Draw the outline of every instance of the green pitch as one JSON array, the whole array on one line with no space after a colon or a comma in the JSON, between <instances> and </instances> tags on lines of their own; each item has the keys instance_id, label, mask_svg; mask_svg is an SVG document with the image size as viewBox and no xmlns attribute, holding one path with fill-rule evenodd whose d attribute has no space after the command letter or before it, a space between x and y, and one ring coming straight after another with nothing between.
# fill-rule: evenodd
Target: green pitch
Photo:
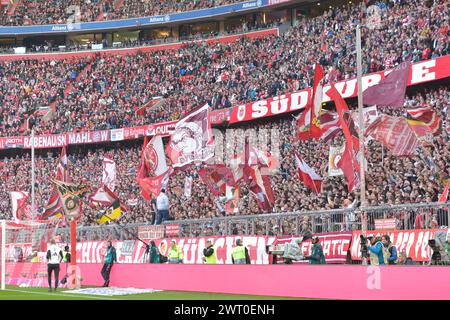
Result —
<instances>
[{"instance_id":1,"label":"green pitch","mask_svg":"<svg viewBox=\"0 0 450 320\"><path fill-rule=\"evenodd\" d=\"M22 288L15 286L7 286L5 291L0 291L0 300L274 300L297 299L295 298L272 297L264 296L244 295L222 294L194 292L172 291L165 291L132 295L118 296L109 296L91 295L70 293L70 290L66 289L60 289L56 292L48 292L48 288Z\"/></svg>"}]
</instances>

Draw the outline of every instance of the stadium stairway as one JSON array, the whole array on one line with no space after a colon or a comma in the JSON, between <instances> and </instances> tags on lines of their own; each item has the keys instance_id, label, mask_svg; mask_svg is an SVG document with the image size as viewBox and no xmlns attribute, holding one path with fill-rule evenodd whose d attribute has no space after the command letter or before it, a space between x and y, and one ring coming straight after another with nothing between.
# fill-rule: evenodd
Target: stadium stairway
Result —
<instances>
[{"instance_id":1,"label":"stadium stairway","mask_svg":"<svg viewBox=\"0 0 450 320\"><path fill-rule=\"evenodd\" d=\"M84 77L85 74L91 70L92 66L92 60L88 65L84 67L82 71L79 73L75 79L75 82L79 81L80 79ZM73 89L73 85L72 83L68 83L70 84L63 90L64 97L66 97L69 92ZM52 112L56 113L56 105L57 101L55 101L50 104L50 105Z\"/></svg>"}]
</instances>

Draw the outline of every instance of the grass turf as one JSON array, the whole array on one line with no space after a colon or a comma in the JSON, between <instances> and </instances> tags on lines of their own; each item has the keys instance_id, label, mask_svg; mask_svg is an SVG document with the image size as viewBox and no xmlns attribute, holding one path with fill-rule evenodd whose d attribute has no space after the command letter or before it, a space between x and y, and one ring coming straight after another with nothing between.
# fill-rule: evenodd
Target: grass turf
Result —
<instances>
[{"instance_id":1,"label":"grass turf","mask_svg":"<svg viewBox=\"0 0 450 320\"><path fill-rule=\"evenodd\" d=\"M48 292L48 288L21 288L17 286L7 286L5 291L0 291L0 300L292 300L296 300L299 298L277 297L246 295L225 294L213 293L195 292L173 291L164 291L152 293L146 293L133 295L117 296L111 296L89 295L72 293L67 289L60 289L56 292Z\"/></svg>"}]
</instances>

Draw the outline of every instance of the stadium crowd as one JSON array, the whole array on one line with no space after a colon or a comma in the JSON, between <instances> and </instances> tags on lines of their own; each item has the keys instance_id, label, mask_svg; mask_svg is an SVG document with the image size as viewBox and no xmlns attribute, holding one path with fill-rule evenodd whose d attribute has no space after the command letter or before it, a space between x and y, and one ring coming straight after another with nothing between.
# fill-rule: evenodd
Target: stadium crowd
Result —
<instances>
[{"instance_id":1,"label":"stadium crowd","mask_svg":"<svg viewBox=\"0 0 450 320\"><path fill-rule=\"evenodd\" d=\"M12 14L8 14L9 9L6 6L0 17L0 25L8 26L27 25L60 24L92 21L113 20L140 17L159 15L208 8L240 2L240 0L170 0L162 2L153 0L124 0L120 1L104 0L90 0L86 1L74 0L67 1L45 0L23 0L17 6Z\"/></svg>"},{"instance_id":2,"label":"stadium crowd","mask_svg":"<svg viewBox=\"0 0 450 320\"><path fill-rule=\"evenodd\" d=\"M446 85L434 90L425 89L408 97L405 106L430 106L436 109L443 120L443 133L434 139L431 146L423 147L421 153L411 157L393 157L386 149L382 160L381 145L374 140L367 145L366 156L368 160L366 197L370 206L431 202L436 202L444 187L442 181L450 176L450 87ZM273 212L312 211L336 209L349 207L355 200L359 199L358 192L348 193L345 177L328 177L328 160L329 146L322 141L311 140L298 142L291 136L295 132L296 121L289 115L279 119L263 120L228 130L251 129L261 132L266 129L277 131L280 139L279 169L270 177L275 196ZM69 168L73 181L87 181L94 189L100 185L102 174L102 161L105 154L117 162L118 180L115 190L121 199L129 205L130 211L122 218L123 223L136 223L152 222L154 218L151 205L140 196L140 188L135 179L140 159L141 145L137 141L130 145L118 145L105 148L87 146L68 151L70 164ZM208 189L198 176L197 168L193 167L186 171L180 171L171 176L169 185L170 215L174 220L217 217L225 214L216 206L217 199ZM10 215L9 191L16 190L30 191L30 154L2 159L0 173L3 178L0 193L0 207L5 208L3 215ZM51 183L47 178L54 175L59 150L55 150L53 154L49 153L47 157L40 155L36 163L37 177L36 204L40 208L46 205L52 190ZM321 193L313 193L298 180L294 157L294 150L298 151L306 162L324 178L323 189ZM242 184L239 205L239 215L253 215L261 212L254 196ZM86 207L80 225L96 225L96 210ZM184 196L185 175L193 176L192 197L186 199ZM412 227L416 222L416 216L398 217L399 227ZM342 145L343 138L341 133L330 144L337 146ZM331 215L322 217L331 227ZM443 221L432 222L434 217L430 215L428 222L443 225ZM240 133L236 145L243 145L239 139L243 139L244 135ZM384 113L393 113L385 110L378 110ZM286 231L294 225L286 225ZM340 227L351 228L343 223ZM404 110L394 112L400 114Z\"/></svg>"},{"instance_id":3,"label":"stadium crowd","mask_svg":"<svg viewBox=\"0 0 450 320\"><path fill-rule=\"evenodd\" d=\"M354 48L354 27L360 12L355 5L342 8L334 8L315 18L305 18L283 35L252 39L244 38L232 43L212 44L186 42L180 49L122 55L102 55L61 64L70 70L89 61L86 72L71 81L61 82L60 87L66 86L62 96L55 103L56 113L53 121L44 122L40 117L36 119L35 133L55 133L83 129L104 129L133 126L156 121L177 119L195 106L206 101L215 109L225 108L310 87L312 83L314 62L318 60L326 69L326 83L356 76ZM449 7L440 3L429 9L420 1L390 2L383 12L380 28L363 32L365 57L364 73L390 68L407 59L418 61L450 53ZM1 62L0 66L7 68L14 74L33 72L42 62L30 59L25 69L18 63ZM167 101L158 109L147 109L144 117L136 116L135 111L146 104L153 96L164 96ZM18 106L41 88L38 83L29 87L29 93L12 95ZM46 78L51 83L60 76L60 68L46 70ZM20 125L16 124L0 134L9 136L19 134ZM19 108L15 113L16 118L23 119L27 109ZM19 80L7 79L13 82L9 86L20 86ZM394 45L399 41L403 44L401 48ZM36 101L36 106L48 101Z\"/></svg>"},{"instance_id":4,"label":"stadium crowd","mask_svg":"<svg viewBox=\"0 0 450 320\"><path fill-rule=\"evenodd\" d=\"M355 76L354 25L359 16L357 7L349 6L344 9L333 9L320 17L301 20L298 25L282 35L253 39L244 38L229 44L185 43L181 49L123 55L99 55L92 57L50 61L29 60L0 63L1 97L0 136L18 135L26 118L31 118L37 133L48 133L125 127L179 118L196 106L207 100L214 110L302 89L311 86L314 61L319 60L326 68L326 83ZM367 198L370 205L434 202L443 190L441 180L450 174L450 112L450 89L448 85L411 93L404 107L432 105L443 120L443 134L434 139L432 146L424 147L420 155L408 158L395 158L386 151L383 159L380 143L372 142L367 147ZM289 115L278 119L265 120L239 126L243 129L273 129L280 135L280 169L271 179L275 195L274 212L307 211L350 207L358 198L358 193L348 193L344 177L327 177L329 146L321 141L298 142L292 139L296 121ZM417 61L450 53L449 7L438 1L429 11L421 1L387 1L389 5L383 12L382 28L364 32L364 57L369 57L364 66L364 73L391 68L407 58ZM140 195L140 189L135 179L140 159L141 144L105 147L91 146L69 150L70 170L73 181L87 181L94 187L100 185L103 157L107 154L117 163L118 179L116 191L120 198L128 204L130 210L122 219L123 224L150 222L154 219L152 208ZM193 169L172 175L169 186L170 215L175 220L221 216L214 197ZM3 158L0 163L0 205L3 209L0 216L11 219L10 191L30 191L30 159L27 155ZM41 209L46 205L52 191L48 178L54 175L59 150L46 156L40 155L36 161L37 181L36 204ZM298 151L306 162L324 177L323 192L314 194L298 180L293 150ZM242 185L239 215L257 214L261 212L254 197ZM51 122L32 116L37 106L46 106L55 104L56 112ZM165 96L165 103L157 109L147 109L144 117L138 117L135 112L155 96ZM86 206L79 225L96 225L97 212ZM191 175L194 180L192 193L195 197L183 198L185 175ZM402 227L416 225L417 216L406 213L397 220ZM325 215L320 218L327 231L331 231L332 217ZM311 221L306 218L302 223L302 232L311 229ZM428 222L439 226L445 223L431 216ZM332 145L342 145L342 135L332 140ZM343 223L341 228L352 229L351 223ZM293 224L287 223L283 230L293 229ZM348 217L349 221L358 221L359 217ZM396 47L397 42L404 44L401 49ZM262 224L257 231L264 232Z\"/></svg>"}]
</instances>

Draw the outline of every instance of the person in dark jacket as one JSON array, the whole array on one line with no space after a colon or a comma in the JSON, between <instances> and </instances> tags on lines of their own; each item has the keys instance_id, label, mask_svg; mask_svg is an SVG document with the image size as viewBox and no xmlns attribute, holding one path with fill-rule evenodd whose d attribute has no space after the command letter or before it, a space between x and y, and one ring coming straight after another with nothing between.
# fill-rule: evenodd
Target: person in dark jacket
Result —
<instances>
[{"instance_id":1,"label":"person in dark jacket","mask_svg":"<svg viewBox=\"0 0 450 320\"><path fill-rule=\"evenodd\" d=\"M160 263L160 253L158 248L153 240L150 243L149 253L149 257L150 263Z\"/></svg>"},{"instance_id":2,"label":"person in dark jacket","mask_svg":"<svg viewBox=\"0 0 450 320\"><path fill-rule=\"evenodd\" d=\"M305 256L305 259L309 260L311 265L312 264L324 264L326 263L325 258L321 244L319 243L319 239L317 236L313 236L312 239L313 249L312 247L311 255L307 256Z\"/></svg>"},{"instance_id":3,"label":"person in dark jacket","mask_svg":"<svg viewBox=\"0 0 450 320\"><path fill-rule=\"evenodd\" d=\"M113 246L111 241L108 241L108 245L104 259L104 263L103 267L101 271L101 274L104 280L104 284L103 287L107 287L109 286L110 278L110 273L114 262L117 262L116 251L116 250Z\"/></svg>"}]
</instances>

